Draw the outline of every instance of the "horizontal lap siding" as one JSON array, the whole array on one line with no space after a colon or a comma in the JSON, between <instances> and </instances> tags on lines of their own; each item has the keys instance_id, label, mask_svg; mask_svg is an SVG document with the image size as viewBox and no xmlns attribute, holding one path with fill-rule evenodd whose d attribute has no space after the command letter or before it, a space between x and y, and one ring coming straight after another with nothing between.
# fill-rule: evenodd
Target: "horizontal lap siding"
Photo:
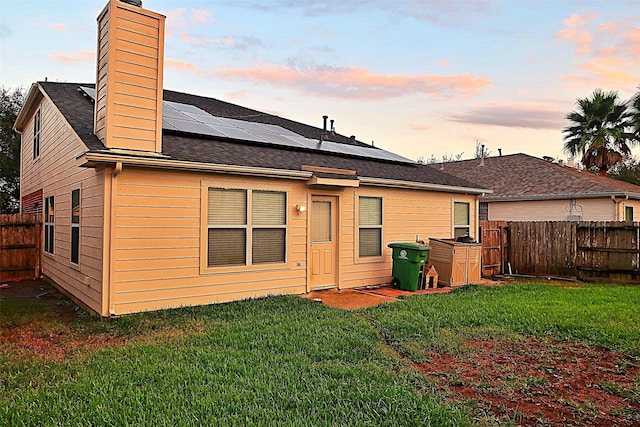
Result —
<instances>
[{"instance_id":1,"label":"horizontal lap siding","mask_svg":"<svg viewBox=\"0 0 640 427\"><path fill-rule=\"evenodd\" d=\"M85 152L85 147L62 118L59 112L46 98L41 105L41 123L40 156L33 160L33 118L23 132L22 149L22 171L21 192L24 196L42 188L43 197L54 196L55 205L54 240L54 254L43 253L42 261L42 270L45 275L94 311L101 313L102 272L103 195L104 189L102 177L94 170L76 166L76 157ZM71 208L71 191L75 189L81 189L81 229L79 265L72 264L70 260Z\"/></svg>"},{"instance_id":2,"label":"horizontal lap siding","mask_svg":"<svg viewBox=\"0 0 640 427\"><path fill-rule=\"evenodd\" d=\"M114 268L113 275L112 308L116 314L122 314L188 305L216 303L271 294L298 294L306 290L306 216L295 212L295 204L307 204L306 188L303 183L293 181L185 173L173 173L125 167L117 179L117 195L115 203L115 228L113 244ZM249 266L201 271L201 245L206 246L206 234L203 228L201 214L206 200L201 200L202 185L232 188L269 189L287 192L288 234L287 262L281 265Z\"/></svg>"},{"instance_id":3,"label":"horizontal lap siding","mask_svg":"<svg viewBox=\"0 0 640 427\"><path fill-rule=\"evenodd\" d=\"M583 199L575 199L576 206L570 210L570 199L558 200L524 201L510 202L489 202L489 220L524 221L566 221L569 215L580 215L582 221L606 221L617 220L616 216L616 206L610 198L605 198ZM622 217L618 219L624 219L623 215Z\"/></svg>"},{"instance_id":4,"label":"horizontal lap siding","mask_svg":"<svg viewBox=\"0 0 640 427\"><path fill-rule=\"evenodd\" d=\"M427 191L374 188L362 187L343 196L341 212L343 216L341 243L341 288L351 288L361 286L382 284L391 282L392 252L387 246L390 242L403 241L414 241L417 234L421 240L428 241L429 238L452 238L453 228L452 210L454 202L466 202L470 203L471 233L475 235L476 200L474 196L460 195ZM358 196L375 196L383 198L383 257L369 261L365 258L357 259L357 200Z\"/></svg>"}]
</instances>

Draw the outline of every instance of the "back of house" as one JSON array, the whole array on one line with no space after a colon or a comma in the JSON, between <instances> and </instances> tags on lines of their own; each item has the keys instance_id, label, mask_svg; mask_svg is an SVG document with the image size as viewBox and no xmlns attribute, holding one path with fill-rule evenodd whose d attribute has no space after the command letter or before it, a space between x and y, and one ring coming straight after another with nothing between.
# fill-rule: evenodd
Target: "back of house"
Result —
<instances>
[{"instance_id":1,"label":"back of house","mask_svg":"<svg viewBox=\"0 0 640 427\"><path fill-rule=\"evenodd\" d=\"M206 97L163 90L164 16L132 4L110 0L98 18L97 81L85 84L34 82L14 127L22 135L21 204L23 212L42 212L44 224L42 274L84 307L102 317L188 305L208 304L276 294L298 294L318 289L345 288L387 283L391 280L390 242L477 234L479 198L488 191L461 179L322 128L317 128Z\"/></svg>"}]
</instances>

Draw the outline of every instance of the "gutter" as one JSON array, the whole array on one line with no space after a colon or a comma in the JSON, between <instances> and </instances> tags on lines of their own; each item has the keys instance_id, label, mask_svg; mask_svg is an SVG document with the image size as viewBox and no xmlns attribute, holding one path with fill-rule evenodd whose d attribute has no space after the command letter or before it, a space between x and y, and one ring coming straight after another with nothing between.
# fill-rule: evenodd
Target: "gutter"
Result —
<instances>
[{"instance_id":1,"label":"gutter","mask_svg":"<svg viewBox=\"0 0 640 427\"><path fill-rule=\"evenodd\" d=\"M640 199L640 193L617 191L610 192L578 193L557 194L541 195L509 196L486 197L484 201L489 202L499 202L522 201L556 200L565 199L586 199L612 197L610 198L621 197L635 199Z\"/></svg>"},{"instance_id":2,"label":"gutter","mask_svg":"<svg viewBox=\"0 0 640 427\"><path fill-rule=\"evenodd\" d=\"M228 173L244 175L275 177L282 177L306 180L313 176L313 172L242 166L203 163L144 157L139 157L92 152L82 154L75 159L78 166L91 167L95 167L99 164L116 164L120 163L134 166L147 167L152 167L166 169L192 171L200 171L222 173Z\"/></svg>"},{"instance_id":3,"label":"gutter","mask_svg":"<svg viewBox=\"0 0 640 427\"><path fill-rule=\"evenodd\" d=\"M374 186L395 187L428 190L469 194L482 195L493 192L492 190L479 188L453 186L437 184L418 182L405 181L390 179L366 177L360 177L360 183Z\"/></svg>"},{"instance_id":4,"label":"gutter","mask_svg":"<svg viewBox=\"0 0 640 427\"><path fill-rule=\"evenodd\" d=\"M173 160L165 158L138 157L134 156L107 152L88 152L76 157L76 165L84 167L96 167L100 164L108 164L115 165L119 163L133 166L158 168L175 170L196 171L215 173L221 173L307 180L313 177L314 171L298 170L291 170L255 167L204 163ZM359 177L360 184L389 187L417 189L479 195L483 196L488 193L492 193L492 190L477 188L452 186L428 183L368 177Z\"/></svg>"}]
</instances>

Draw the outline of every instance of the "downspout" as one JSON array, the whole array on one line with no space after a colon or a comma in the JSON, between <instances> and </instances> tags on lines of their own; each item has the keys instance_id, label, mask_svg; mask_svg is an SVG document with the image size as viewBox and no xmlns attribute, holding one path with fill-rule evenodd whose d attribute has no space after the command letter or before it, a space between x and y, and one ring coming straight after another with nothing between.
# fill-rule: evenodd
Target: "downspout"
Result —
<instances>
[{"instance_id":1,"label":"downspout","mask_svg":"<svg viewBox=\"0 0 640 427\"><path fill-rule=\"evenodd\" d=\"M480 229L479 210L480 198L484 198L485 194L484 193L476 195L475 199L475 213L476 211L475 220L476 224L475 225L475 231L476 241L479 241L481 237L480 234Z\"/></svg>"},{"instance_id":2,"label":"downspout","mask_svg":"<svg viewBox=\"0 0 640 427\"><path fill-rule=\"evenodd\" d=\"M108 287L107 296L108 294L107 304L109 316L114 316L116 313L112 306L114 300L113 295L114 290L113 281L115 274L115 265L114 261L115 255L114 250L115 234L116 236L115 228L116 216L117 188L117 178L123 169L123 162L117 162L111 174L110 183L110 196L109 205L110 203L109 216L108 245L107 255L108 257L107 264L108 268L107 269L108 273L106 286Z\"/></svg>"},{"instance_id":3,"label":"downspout","mask_svg":"<svg viewBox=\"0 0 640 427\"><path fill-rule=\"evenodd\" d=\"M628 194L624 194L624 199L618 200L617 199L615 195L612 195L611 198L614 203L614 221L624 221L624 217L620 214L619 206L622 201L625 201L629 199L629 198Z\"/></svg>"}]
</instances>

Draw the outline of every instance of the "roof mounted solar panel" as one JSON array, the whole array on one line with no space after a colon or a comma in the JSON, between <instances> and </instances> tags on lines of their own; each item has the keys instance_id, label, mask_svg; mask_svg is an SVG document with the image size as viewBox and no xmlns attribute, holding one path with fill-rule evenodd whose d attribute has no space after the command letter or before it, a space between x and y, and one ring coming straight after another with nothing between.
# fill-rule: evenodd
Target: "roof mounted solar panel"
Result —
<instances>
[{"instance_id":1,"label":"roof mounted solar panel","mask_svg":"<svg viewBox=\"0 0 640 427\"><path fill-rule=\"evenodd\" d=\"M328 154L338 154L363 158L406 163L416 163L408 159L391 152L377 148L326 141L321 141L304 137L280 126L262 123L215 116L193 105L169 101L163 101L163 129L192 134L256 142L283 147L301 148L306 150L324 152ZM95 88L81 87L82 91L95 100Z\"/></svg>"}]
</instances>

